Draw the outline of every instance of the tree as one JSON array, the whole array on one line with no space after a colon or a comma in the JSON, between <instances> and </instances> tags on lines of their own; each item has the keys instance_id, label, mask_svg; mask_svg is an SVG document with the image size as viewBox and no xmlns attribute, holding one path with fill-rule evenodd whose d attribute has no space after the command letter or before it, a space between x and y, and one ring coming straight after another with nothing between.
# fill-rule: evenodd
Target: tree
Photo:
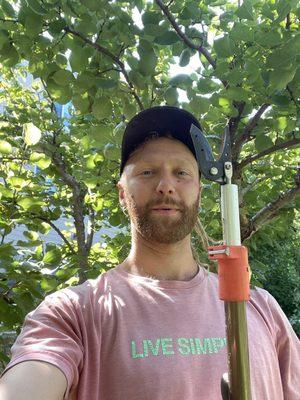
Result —
<instances>
[{"instance_id":1,"label":"tree","mask_svg":"<svg viewBox=\"0 0 300 400\"><path fill-rule=\"evenodd\" d=\"M167 104L181 106L194 114L200 121L215 150L219 146L225 125L229 125L232 147L235 183L239 184L241 208L242 240L251 248L264 238L273 241L295 219L295 208L299 205L300 175L296 160L296 146L300 143L299 122L300 35L298 31L300 9L294 0L250 0L229 2L220 0L168 2L81 0L22 0L14 2L2 0L0 14L1 101L5 104L0 133L1 174L1 211L0 222L1 234L0 307L1 329L19 329L25 315L50 291L97 276L100 272L117 264L129 250L128 230L119 230L114 238L105 235L105 245L94 241L94 234L108 223L119 228L127 226L127 220L120 210L115 185L117 181L121 140L126 122L137 112L152 105ZM220 239L219 196L216 185L205 182L201 218L209 234ZM72 104L68 121L58 118L55 103ZM169 73L171 65L177 64L185 71L191 60L197 64L192 73L181 73L171 77ZM15 245L9 239L9 234L18 226L25 227L24 238ZM40 239L52 228L62 239L61 246ZM61 230L56 223L62 216L70 220L70 230ZM179 100L184 92L186 100ZM139 14L142 22L137 24Z\"/></svg>"}]
</instances>

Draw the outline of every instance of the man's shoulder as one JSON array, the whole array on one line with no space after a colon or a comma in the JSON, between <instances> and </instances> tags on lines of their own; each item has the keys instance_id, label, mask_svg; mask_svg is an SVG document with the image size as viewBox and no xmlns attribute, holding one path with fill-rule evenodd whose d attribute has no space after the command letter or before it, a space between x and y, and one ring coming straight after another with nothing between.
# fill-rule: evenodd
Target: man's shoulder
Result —
<instances>
[{"instance_id":1,"label":"man's shoulder","mask_svg":"<svg viewBox=\"0 0 300 400\"><path fill-rule=\"evenodd\" d=\"M61 289L45 297L45 302L54 304L58 302L61 303L67 303L72 304L75 306L79 305L81 306L90 302L94 299L99 297L104 294L108 287L110 283L116 279L116 276L114 272L115 268L111 268L111 269L101 272L97 277L92 279L88 279L82 283L73 286L69 286Z\"/></svg>"}]
</instances>

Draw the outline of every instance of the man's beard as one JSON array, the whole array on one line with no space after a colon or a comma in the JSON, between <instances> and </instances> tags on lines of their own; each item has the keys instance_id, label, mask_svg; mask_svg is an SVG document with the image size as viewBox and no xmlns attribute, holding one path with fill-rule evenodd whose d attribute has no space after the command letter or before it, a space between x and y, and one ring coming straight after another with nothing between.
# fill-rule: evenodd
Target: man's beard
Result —
<instances>
[{"instance_id":1,"label":"man's beard","mask_svg":"<svg viewBox=\"0 0 300 400\"><path fill-rule=\"evenodd\" d=\"M166 198L150 202L145 206L139 207L130 195L127 198L127 209L132 225L146 240L166 244L173 244L183 239L192 232L197 220L199 205L200 194L198 194L196 201L188 208L183 202L175 203L174 200ZM155 215L153 208L161 204L173 206L180 209L175 215Z\"/></svg>"}]
</instances>

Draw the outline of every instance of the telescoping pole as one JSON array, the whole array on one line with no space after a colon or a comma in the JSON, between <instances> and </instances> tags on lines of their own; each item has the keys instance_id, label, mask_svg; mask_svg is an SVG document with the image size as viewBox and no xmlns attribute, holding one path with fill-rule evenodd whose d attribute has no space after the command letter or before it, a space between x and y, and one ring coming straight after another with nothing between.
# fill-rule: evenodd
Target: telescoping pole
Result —
<instances>
[{"instance_id":1,"label":"telescoping pole","mask_svg":"<svg viewBox=\"0 0 300 400\"><path fill-rule=\"evenodd\" d=\"M249 363L248 344L246 309L246 301L225 301L226 332L227 336L229 376L229 382L230 400L251 400L250 371ZM230 246L241 246L239 213L238 190L237 185L231 184L232 170L232 164L229 162L225 164L225 175L227 179L227 183L221 186L221 207L223 231L223 236L224 244Z\"/></svg>"},{"instance_id":2,"label":"telescoping pole","mask_svg":"<svg viewBox=\"0 0 300 400\"><path fill-rule=\"evenodd\" d=\"M206 138L200 129L192 125L190 131L195 149L199 168L204 177L221 184L221 206L223 233L223 245L209 247L209 258L218 261L219 298L224 301L226 327L229 382L229 400L251 400L250 366L249 360L246 307L246 303L250 298L249 271L247 249L241 245L239 212L238 191L237 185L231 183L233 173L232 168L229 130L227 126L223 139L223 147L222 152L218 160L214 160L212 151Z\"/></svg>"}]
</instances>

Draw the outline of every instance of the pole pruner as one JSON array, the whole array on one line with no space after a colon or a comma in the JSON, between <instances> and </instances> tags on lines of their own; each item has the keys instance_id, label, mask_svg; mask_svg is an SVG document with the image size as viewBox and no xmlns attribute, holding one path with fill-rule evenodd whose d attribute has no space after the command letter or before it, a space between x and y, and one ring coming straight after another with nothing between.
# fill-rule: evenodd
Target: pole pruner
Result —
<instances>
[{"instance_id":1,"label":"pole pruner","mask_svg":"<svg viewBox=\"0 0 300 400\"><path fill-rule=\"evenodd\" d=\"M227 350L229 385L227 396L231 400L251 400L250 370L249 361L248 341L246 311L246 303L250 298L250 274L248 260L247 248L241 245L239 212L238 191L237 185L231 183L233 172L231 158L231 151L229 130L228 125L225 130L220 158L215 160L209 143L202 131L192 124L190 131L196 153L199 168L204 178L221 184L221 209L223 233L223 245L209 247L209 258L218 262L219 291L219 298L224 301L227 342Z\"/></svg>"}]
</instances>

